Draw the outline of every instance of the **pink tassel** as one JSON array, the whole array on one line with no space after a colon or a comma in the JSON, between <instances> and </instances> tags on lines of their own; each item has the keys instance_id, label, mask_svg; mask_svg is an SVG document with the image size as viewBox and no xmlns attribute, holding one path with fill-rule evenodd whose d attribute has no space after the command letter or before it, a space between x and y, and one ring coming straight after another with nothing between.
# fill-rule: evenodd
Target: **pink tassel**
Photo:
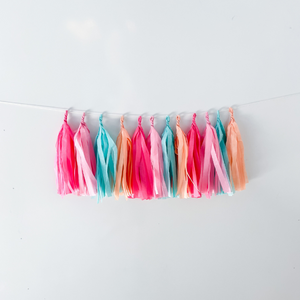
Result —
<instances>
[{"instance_id":1,"label":"pink tassel","mask_svg":"<svg viewBox=\"0 0 300 300\"><path fill-rule=\"evenodd\" d=\"M162 150L161 139L154 127L154 118L153 115L150 119L151 125L150 131L146 142L147 142L147 146L150 154L150 158L152 166L154 185L154 198L164 198L168 196L168 194L166 186L164 179L164 174L163 176L164 170L163 157Z\"/></svg>"},{"instance_id":2,"label":"pink tassel","mask_svg":"<svg viewBox=\"0 0 300 300\"><path fill-rule=\"evenodd\" d=\"M219 146L218 139L215 129L211 124L209 120L209 116L206 111L206 119L207 125L204 134L204 138L201 149L201 159L202 167L201 178L200 191L210 198L213 192L216 194L220 193L220 184L226 194L231 192L228 180L226 176L225 169L223 166L223 164Z\"/></svg>"},{"instance_id":3,"label":"pink tassel","mask_svg":"<svg viewBox=\"0 0 300 300\"><path fill-rule=\"evenodd\" d=\"M187 161L188 183L188 189L190 197L195 198L199 198L202 196L199 190L200 190L201 163L200 159L201 149L201 140L200 133L195 121L196 115L194 112L193 119L191 128L187 135L188 145L188 157Z\"/></svg>"},{"instance_id":4,"label":"pink tassel","mask_svg":"<svg viewBox=\"0 0 300 300\"><path fill-rule=\"evenodd\" d=\"M97 194L97 181L95 177L96 167L96 162L95 155L89 129L84 121L85 113L83 113L82 119L79 127L76 133L74 138L76 155L78 168L79 192L78 194L82 196L88 195L93 196Z\"/></svg>"},{"instance_id":5,"label":"pink tassel","mask_svg":"<svg viewBox=\"0 0 300 300\"><path fill-rule=\"evenodd\" d=\"M74 149L74 134L71 129L67 122L68 110L66 110L64 120L64 122L58 135L56 146L56 166L57 186L57 190L58 194L63 195L69 194L71 193L76 194L78 189L78 185L77 170L75 154Z\"/></svg>"},{"instance_id":6,"label":"pink tassel","mask_svg":"<svg viewBox=\"0 0 300 300\"><path fill-rule=\"evenodd\" d=\"M188 184L187 169L188 145L185 133L183 131L180 126L180 117L181 116L177 115L176 133L175 146L175 153L177 156L177 174L178 178L177 191L177 195L179 195L181 199L182 198L188 198L187 187Z\"/></svg>"},{"instance_id":7,"label":"pink tassel","mask_svg":"<svg viewBox=\"0 0 300 300\"><path fill-rule=\"evenodd\" d=\"M146 144L145 137L143 129L141 125L142 118L141 115L138 119L138 126L134 134L132 139L133 147L133 168L132 187L133 195L128 198L131 198L149 199L153 198L153 176L151 162L149 152Z\"/></svg>"}]
</instances>

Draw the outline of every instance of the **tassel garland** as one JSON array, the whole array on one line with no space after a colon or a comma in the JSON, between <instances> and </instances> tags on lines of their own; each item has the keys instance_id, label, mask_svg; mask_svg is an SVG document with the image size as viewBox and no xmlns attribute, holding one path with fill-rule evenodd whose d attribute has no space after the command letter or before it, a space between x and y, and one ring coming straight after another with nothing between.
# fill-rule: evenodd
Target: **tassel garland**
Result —
<instances>
[{"instance_id":1,"label":"tassel garland","mask_svg":"<svg viewBox=\"0 0 300 300\"><path fill-rule=\"evenodd\" d=\"M143 200L147 199L160 199L169 197L192 198L199 198L203 195L210 199L212 195L227 194L231 196L237 191L244 190L248 181L245 167L244 154L244 148L239 129L235 121L232 108L228 108L231 118L226 131L221 121L219 111L217 111L217 121L215 127L211 125L208 113L206 113L206 127L202 137L196 123L196 114L193 114L191 127L186 136L180 125L180 115L176 116L176 134L175 138L169 123L171 118L166 116L166 126L160 138L154 126L154 116L150 118L151 125L149 133L146 139L141 123L142 117L138 117L138 126L133 135L132 140L124 126L124 116L120 118L120 132L115 143L103 125L103 115L99 116L99 130L93 146L89 130L85 122L85 114L84 112L80 124L75 134L67 123L68 111L65 112L64 122L58 134L56 145L56 165L57 193L63 196L69 194L84 196L93 196L98 195L98 202L104 198L114 195L117 200L121 194L130 199L138 198Z\"/></svg>"}]
</instances>

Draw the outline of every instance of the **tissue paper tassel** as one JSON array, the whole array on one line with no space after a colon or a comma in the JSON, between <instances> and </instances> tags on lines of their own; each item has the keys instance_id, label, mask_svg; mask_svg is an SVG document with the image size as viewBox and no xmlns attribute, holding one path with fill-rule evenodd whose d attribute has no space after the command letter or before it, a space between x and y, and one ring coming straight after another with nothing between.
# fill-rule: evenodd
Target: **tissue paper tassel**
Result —
<instances>
[{"instance_id":1,"label":"tissue paper tassel","mask_svg":"<svg viewBox=\"0 0 300 300\"><path fill-rule=\"evenodd\" d=\"M97 191L97 181L95 177L96 167L96 161L92 141L90 136L90 132L84 120L85 116L85 112L83 114L80 125L74 137L75 150L77 162L78 170L79 191L78 194L82 196L92 196L96 195Z\"/></svg>"},{"instance_id":2,"label":"tissue paper tassel","mask_svg":"<svg viewBox=\"0 0 300 300\"><path fill-rule=\"evenodd\" d=\"M99 120L99 130L97 136L95 140L94 148L96 157L97 166L96 173L97 185L98 197L98 201L106 196L111 198L114 188L116 177L117 150L117 148L114 142L109 134L103 126L102 120L104 116L100 115Z\"/></svg>"}]
</instances>

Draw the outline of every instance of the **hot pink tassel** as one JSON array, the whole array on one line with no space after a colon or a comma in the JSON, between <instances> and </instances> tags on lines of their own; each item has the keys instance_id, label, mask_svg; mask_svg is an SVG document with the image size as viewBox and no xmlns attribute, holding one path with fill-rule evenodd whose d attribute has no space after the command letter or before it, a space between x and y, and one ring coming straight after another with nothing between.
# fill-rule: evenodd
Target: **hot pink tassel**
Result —
<instances>
[{"instance_id":1,"label":"hot pink tassel","mask_svg":"<svg viewBox=\"0 0 300 300\"><path fill-rule=\"evenodd\" d=\"M220 193L220 184L226 194L231 192L228 180L226 176L225 170L226 169L222 167L223 165L222 159L219 146L218 139L215 129L211 124L209 120L209 116L206 111L206 119L207 125L204 134L204 138L201 149L201 157L202 167L201 178L200 191L210 198L213 192L216 194Z\"/></svg>"},{"instance_id":2,"label":"hot pink tassel","mask_svg":"<svg viewBox=\"0 0 300 300\"><path fill-rule=\"evenodd\" d=\"M76 194L78 189L78 183L76 161L74 149L74 134L67 122L68 110L66 110L64 120L64 122L58 135L56 146L56 166L57 186L57 190L59 195L64 195L72 193Z\"/></svg>"},{"instance_id":3,"label":"hot pink tassel","mask_svg":"<svg viewBox=\"0 0 300 300\"><path fill-rule=\"evenodd\" d=\"M161 139L154 127L154 119L153 115L150 119L151 125L150 131L146 141L148 149L150 154L150 158L152 166L154 185L154 198L164 198L168 196L166 185L164 179L164 167L162 149Z\"/></svg>"},{"instance_id":4,"label":"hot pink tassel","mask_svg":"<svg viewBox=\"0 0 300 300\"><path fill-rule=\"evenodd\" d=\"M76 133L74 138L76 154L78 169L79 191L79 195L85 196L86 195L93 196L97 194L97 182L95 177L96 167L96 161L92 141L90 136L90 132L84 120L85 116L85 113L83 113L82 119L79 127Z\"/></svg>"},{"instance_id":5,"label":"hot pink tassel","mask_svg":"<svg viewBox=\"0 0 300 300\"><path fill-rule=\"evenodd\" d=\"M133 195L129 197L131 198L149 199L153 198L153 176L150 155L146 144L145 137L143 129L141 125L142 118L141 115L138 119L138 126L134 134L132 139L133 147L133 168L132 187Z\"/></svg>"},{"instance_id":6,"label":"hot pink tassel","mask_svg":"<svg viewBox=\"0 0 300 300\"><path fill-rule=\"evenodd\" d=\"M188 157L187 161L188 183L188 190L190 197L195 198L199 198L202 196L200 192L200 187L201 165L200 157L201 153L201 140L200 133L195 121L196 115L194 112L193 119L191 128L187 135L188 145Z\"/></svg>"}]
</instances>

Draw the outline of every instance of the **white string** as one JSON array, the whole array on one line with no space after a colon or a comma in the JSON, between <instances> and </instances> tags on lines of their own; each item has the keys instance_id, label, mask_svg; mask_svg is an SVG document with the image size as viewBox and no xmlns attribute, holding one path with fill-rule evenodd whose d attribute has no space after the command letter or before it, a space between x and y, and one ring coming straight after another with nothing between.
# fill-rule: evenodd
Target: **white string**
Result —
<instances>
[{"instance_id":1,"label":"white string","mask_svg":"<svg viewBox=\"0 0 300 300\"><path fill-rule=\"evenodd\" d=\"M70 109L60 107L48 106L43 105L29 104L17 102L1 101L0 102L2 104L13 105L17 106L30 107L38 109L44 109L48 110L61 111L65 112L67 109L69 113L76 112L84 112L87 114L101 114L107 115L105 114L112 115L133 115L137 116L144 115L150 115L148 114L139 114L127 113L123 114L121 113L117 113L103 112L86 110L69 108ZM269 101L281 98L286 97L297 95L300 95L300 92L296 92L298 93L289 94L281 96L265 99L252 102L250 102L238 105L234 105L232 106L239 107L245 106L247 105L256 104L262 102ZM195 112L183 112L185 113L180 113L183 114L192 114ZM169 114L165 114L158 113L153 115L162 115L166 116Z\"/></svg>"}]
</instances>

